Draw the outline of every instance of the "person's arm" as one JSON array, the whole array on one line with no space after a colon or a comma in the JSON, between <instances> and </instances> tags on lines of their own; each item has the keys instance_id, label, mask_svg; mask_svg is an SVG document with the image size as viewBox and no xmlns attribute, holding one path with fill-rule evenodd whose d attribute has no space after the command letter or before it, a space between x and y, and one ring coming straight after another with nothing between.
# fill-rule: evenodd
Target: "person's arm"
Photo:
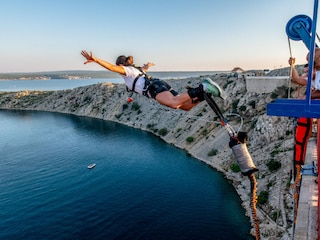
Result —
<instances>
[{"instance_id":1,"label":"person's arm","mask_svg":"<svg viewBox=\"0 0 320 240\"><path fill-rule=\"evenodd\" d=\"M86 51L82 51L81 54L88 60L83 64L92 63L90 62L95 62L105 68L109 70L110 71L124 75L126 75L125 69L121 66L119 66L112 64L108 62L95 57L91 54L93 53L91 51L89 55Z\"/></svg>"},{"instance_id":2,"label":"person's arm","mask_svg":"<svg viewBox=\"0 0 320 240\"><path fill-rule=\"evenodd\" d=\"M292 82L293 82L300 85L307 85L307 81L304 76L299 76L299 75L296 69L294 63L295 65L295 58L289 58L289 62L288 60L290 67L291 65L292 73Z\"/></svg>"},{"instance_id":3,"label":"person's arm","mask_svg":"<svg viewBox=\"0 0 320 240\"><path fill-rule=\"evenodd\" d=\"M143 65L142 68L142 69L145 73L149 68L150 67L155 66L155 64L150 62L148 62L148 63Z\"/></svg>"},{"instance_id":4,"label":"person's arm","mask_svg":"<svg viewBox=\"0 0 320 240\"><path fill-rule=\"evenodd\" d=\"M294 67L292 70L292 82L293 82L300 85L306 86L307 84L307 80L305 76L299 76L299 75L296 69Z\"/></svg>"}]
</instances>

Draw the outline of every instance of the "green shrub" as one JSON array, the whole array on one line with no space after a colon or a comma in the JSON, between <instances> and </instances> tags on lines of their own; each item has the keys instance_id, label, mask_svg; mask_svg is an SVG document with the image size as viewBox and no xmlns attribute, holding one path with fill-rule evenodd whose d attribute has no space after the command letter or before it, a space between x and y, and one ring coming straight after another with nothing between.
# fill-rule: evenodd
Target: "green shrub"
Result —
<instances>
[{"instance_id":1,"label":"green shrub","mask_svg":"<svg viewBox=\"0 0 320 240\"><path fill-rule=\"evenodd\" d=\"M256 105L256 104L255 100L253 100L248 103L254 110Z\"/></svg>"},{"instance_id":2,"label":"green shrub","mask_svg":"<svg viewBox=\"0 0 320 240\"><path fill-rule=\"evenodd\" d=\"M270 155L273 157L274 157L281 152L280 151L279 149L275 149L277 150L273 150Z\"/></svg>"},{"instance_id":3,"label":"green shrub","mask_svg":"<svg viewBox=\"0 0 320 240\"><path fill-rule=\"evenodd\" d=\"M208 130L207 129L203 129L201 132L202 135L206 136L208 134Z\"/></svg>"},{"instance_id":4,"label":"green shrub","mask_svg":"<svg viewBox=\"0 0 320 240\"><path fill-rule=\"evenodd\" d=\"M238 164L234 163L230 166L230 168L231 170L236 173L239 172L240 172L240 166Z\"/></svg>"},{"instance_id":5,"label":"green shrub","mask_svg":"<svg viewBox=\"0 0 320 240\"><path fill-rule=\"evenodd\" d=\"M133 103L131 107L132 110L139 110L140 109L140 105L138 103L134 102Z\"/></svg>"},{"instance_id":6,"label":"green shrub","mask_svg":"<svg viewBox=\"0 0 320 240\"><path fill-rule=\"evenodd\" d=\"M186 138L187 143L192 143L194 141L194 137L190 136Z\"/></svg>"},{"instance_id":7,"label":"green shrub","mask_svg":"<svg viewBox=\"0 0 320 240\"><path fill-rule=\"evenodd\" d=\"M241 105L243 106L240 106L239 110L241 111L245 111L246 110L246 106L245 105Z\"/></svg>"},{"instance_id":8,"label":"green shrub","mask_svg":"<svg viewBox=\"0 0 320 240\"><path fill-rule=\"evenodd\" d=\"M251 123L251 129L254 129L258 120L256 119L254 120L252 120Z\"/></svg>"},{"instance_id":9,"label":"green shrub","mask_svg":"<svg viewBox=\"0 0 320 240\"><path fill-rule=\"evenodd\" d=\"M232 109L235 110L237 109L238 104L240 100L241 99L237 99L233 101L232 104Z\"/></svg>"},{"instance_id":10,"label":"green shrub","mask_svg":"<svg viewBox=\"0 0 320 240\"><path fill-rule=\"evenodd\" d=\"M128 108L128 104L123 104L122 109L124 110Z\"/></svg>"},{"instance_id":11,"label":"green shrub","mask_svg":"<svg viewBox=\"0 0 320 240\"><path fill-rule=\"evenodd\" d=\"M279 212L278 211L274 211L273 213L272 211L271 217L273 221L276 221L279 215Z\"/></svg>"},{"instance_id":12,"label":"green shrub","mask_svg":"<svg viewBox=\"0 0 320 240\"><path fill-rule=\"evenodd\" d=\"M273 99L277 98L278 96L278 94L274 92L272 92L271 97Z\"/></svg>"},{"instance_id":13,"label":"green shrub","mask_svg":"<svg viewBox=\"0 0 320 240\"><path fill-rule=\"evenodd\" d=\"M216 149L212 149L208 154L208 156L215 156L218 152L218 150Z\"/></svg>"},{"instance_id":14,"label":"green shrub","mask_svg":"<svg viewBox=\"0 0 320 240\"><path fill-rule=\"evenodd\" d=\"M293 133L293 131L291 130L287 130L286 132L286 136L294 134Z\"/></svg>"},{"instance_id":15,"label":"green shrub","mask_svg":"<svg viewBox=\"0 0 320 240\"><path fill-rule=\"evenodd\" d=\"M288 87L284 86L280 86L271 93L271 98L274 99L278 97L278 96L282 98L287 98L288 96Z\"/></svg>"},{"instance_id":16,"label":"green shrub","mask_svg":"<svg viewBox=\"0 0 320 240\"><path fill-rule=\"evenodd\" d=\"M87 103L91 101L92 98L90 96L86 96L83 101Z\"/></svg>"},{"instance_id":17,"label":"green shrub","mask_svg":"<svg viewBox=\"0 0 320 240\"><path fill-rule=\"evenodd\" d=\"M260 205L267 203L269 195L269 192L267 191L262 191L258 196L258 204L262 204Z\"/></svg>"},{"instance_id":18,"label":"green shrub","mask_svg":"<svg viewBox=\"0 0 320 240\"><path fill-rule=\"evenodd\" d=\"M159 134L160 136L164 136L167 135L168 131L166 128L163 128L159 130Z\"/></svg>"},{"instance_id":19,"label":"green shrub","mask_svg":"<svg viewBox=\"0 0 320 240\"><path fill-rule=\"evenodd\" d=\"M273 159L272 159L266 164L269 170L269 171L273 172L271 171L275 171L277 170L281 167L281 163L280 162Z\"/></svg>"},{"instance_id":20,"label":"green shrub","mask_svg":"<svg viewBox=\"0 0 320 240\"><path fill-rule=\"evenodd\" d=\"M148 123L146 127L149 129L154 127L156 125L154 124L149 123L149 125Z\"/></svg>"}]
</instances>

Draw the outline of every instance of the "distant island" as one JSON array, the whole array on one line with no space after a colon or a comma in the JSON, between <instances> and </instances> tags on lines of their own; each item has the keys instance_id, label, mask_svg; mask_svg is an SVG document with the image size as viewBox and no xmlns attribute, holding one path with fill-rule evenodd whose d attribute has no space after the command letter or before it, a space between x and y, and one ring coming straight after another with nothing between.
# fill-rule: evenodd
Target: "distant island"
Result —
<instances>
[{"instance_id":1,"label":"distant island","mask_svg":"<svg viewBox=\"0 0 320 240\"><path fill-rule=\"evenodd\" d=\"M116 78L122 78L119 74L115 73L105 70L94 70L90 71L84 70L70 70L68 71L58 71L36 72L28 72L6 73L0 73L0 81L3 80L39 80L62 79L68 79L72 80L91 79ZM181 76L186 77L191 76L190 73L192 73L197 77L201 75L215 75L221 73L230 73L230 71L155 71L151 71L147 73L156 78L164 78L168 79L181 78Z\"/></svg>"},{"instance_id":2,"label":"distant island","mask_svg":"<svg viewBox=\"0 0 320 240\"><path fill-rule=\"evenodd\" d=\"M40 80L61 79L81 79L102 78L115 78L119 77L119 75L115 73L103 70L99 71L87 71L75 70L71 70L69 71L59 71L37 72L30 72L8 73L0 73L0 80Z\"/></svg>"},{"instance_id":3,"label":"distant island","mask_svg":"<svg viewBox=\"0 0 320 240\"><path fill-rule=\"evenodd\" d=\"M119 74L115 73L105 70L66 70L64 71L57 71L35 72L24 72L4 73L0 73L0 80L39 80L62 79L68 79L72 80L87 79L112 78L120 78ZM176 75L172 73L198 73L197 77L203 75L215 75L223 73L228 74L240 74L244 73L250 74L254 76L289 76L290 71L290 67L286 67L279 69L271 70L267 69L261 70L246 70L246 71L239 67L235 67L233 70L227 71L163 71L147 72L152 76L158 78L174 79ZM303 72L303 65L295 65L297 70L301 75ZM177 76L181 76L181 74L177 74ZM190 77L190 74L186 75Z\"/></svg>"}]
</instances>

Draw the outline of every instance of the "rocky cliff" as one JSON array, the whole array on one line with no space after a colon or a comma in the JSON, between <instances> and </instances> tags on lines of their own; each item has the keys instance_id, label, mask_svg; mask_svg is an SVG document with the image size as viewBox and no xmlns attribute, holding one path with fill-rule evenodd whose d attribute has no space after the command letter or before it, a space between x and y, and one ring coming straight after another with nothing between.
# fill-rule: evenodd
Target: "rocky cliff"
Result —
<instances>
[{"instance_id":1,"label":"rocky cliff","mask_svg":"<svg viewBox=\"0 0 320 240\"><path fill-rule=\"evenodd\" d=\"M121 123L136 128L151 132L170 144L182 149L221 172L232 183L242 200L248 215L251 219L250 201L250 181L239 172L239 168L228 145L229 141L228 133L220 124L214 113L206 102L202 102L190 111L174 110L160 105L154 100L133 94L133 102L127 103L128 94L123 84L113 84L105 83L77 88L72 90L56 91L51 92L27 91L0 94L0 109L35 110L65 113L102 119ZM285 86L269 94L259 94L247 92L245 83L245 79L239 79L222 75L209 76L222 86L229 96L226 100L215 99L229 122L234 129L249 132L248 149L255 164L260 169L256 174L258 182L257 194L259 198L258 205L258 216L260 223L260 230L262 239L290 239L292 231L293 207L293 197L290 191L290 173L292 169L294 119L283 117L266 116L266 105L276 97L286 97L287 91ZM186 86L198 86L202 78L189 78L180 80L167 80L179 92L185 91Z\"/></svg>"}]
</instances>

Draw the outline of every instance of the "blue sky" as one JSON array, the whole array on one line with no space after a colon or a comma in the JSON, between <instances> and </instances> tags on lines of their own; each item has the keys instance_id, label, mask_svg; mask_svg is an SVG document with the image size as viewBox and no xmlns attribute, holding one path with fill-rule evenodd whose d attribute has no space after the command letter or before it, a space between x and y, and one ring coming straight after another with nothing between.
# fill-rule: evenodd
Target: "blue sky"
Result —
<instances>
[{"instance_id":1,"label":"blue sky","mask_svg":"<svg viewBox=\"0 0 320 240\"><path fill-rule=\"evenodd\" d=\"M313 0L222 0L164 0L160 1L146 0L84 0L1 0L1 7L0 23L1 31L1 47L0 72L21 72L71 70L101 70L102 68L95 64L83 65L84 59L80 54L81 50L93 51L94 55L107 61L114 62L118 55L133 55L137 64L142 64L148 61L157 64L150 70L157 71L166 71L183 70L197 71L229 70L238 66L246 70L253 69L278 68L287 66L290 53L285 27L290 18L300 14L305 14L313 17ZM307 49L301 41L291 41L292 55L297 58L297 63L304 63Z\"/></svg>"}]
</instances>

